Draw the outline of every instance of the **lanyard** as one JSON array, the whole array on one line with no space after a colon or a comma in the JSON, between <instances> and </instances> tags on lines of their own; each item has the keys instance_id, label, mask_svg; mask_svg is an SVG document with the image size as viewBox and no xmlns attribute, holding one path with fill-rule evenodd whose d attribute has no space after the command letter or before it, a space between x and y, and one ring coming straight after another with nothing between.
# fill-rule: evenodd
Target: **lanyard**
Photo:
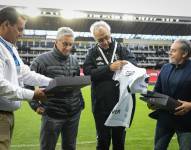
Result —
<instances>
[{"instance_id":1,"label":"lanyard","mask_svg":"<svg viewBox=\"0 0 191 150\"><path fill-rule=\"evenodd\" d=\"M109 62L105 55L100 47L98 47L99 50L104 60L107 65L109 64ZM112 56L110 64L111 63L113 63L116 51L117 47L117 42L115 40L115 45Z\"/></svg>"},{"instance_id":2,"label":"lanyard","mask_svg":"<svg viewBox=\"0 0 191 150\"><path fill-rule=\"evenodd\" d=\"M13 57L14 61L16 66L20 66L20 64L18 60L11 47L0 37L0 42L6 47Z\"/></svg>"}]
</instances>

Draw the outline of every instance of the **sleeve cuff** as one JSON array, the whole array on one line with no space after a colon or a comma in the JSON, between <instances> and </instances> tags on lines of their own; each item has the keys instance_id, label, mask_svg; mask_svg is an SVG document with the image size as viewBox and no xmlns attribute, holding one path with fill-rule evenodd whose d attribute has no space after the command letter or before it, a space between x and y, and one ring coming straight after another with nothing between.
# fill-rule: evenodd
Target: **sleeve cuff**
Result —
<instances>
[{"instance_id":1,"label":"sleeve cuff","mask_svg":"<svg viewBox=\"0 0 191 150\"><path fill-rule=\"evenodd\" d=\"M26 101L31 101L33 99L34 95L34 91L27 89L23 89L23 99L28 100Z\"/></svg>"}]
</instances>

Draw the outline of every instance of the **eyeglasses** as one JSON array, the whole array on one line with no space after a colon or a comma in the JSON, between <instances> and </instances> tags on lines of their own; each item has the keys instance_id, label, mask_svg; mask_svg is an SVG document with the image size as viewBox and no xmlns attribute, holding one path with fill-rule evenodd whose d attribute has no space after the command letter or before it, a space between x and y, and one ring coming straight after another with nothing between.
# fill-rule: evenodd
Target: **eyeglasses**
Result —
<instances>
[{"instance_id":1,"label":"eyeglasses","mask_svg":"<svg viewBox=\"0 0 191 150\"><path fill-rule=\"evenodd\" d=\"M66 42L62 42L63 47L69 47L73 46L73 43Z\"/></svg>"},{"instance_id":2,"label":"eyeglasses","mask_svg":"<svg viewBox=\"0 0 191 150\"><path fill-rule=\"evenodd\" d=\"M61 43L59 44L62 44L63 47L72 47L73 46L73 42L66 42L61 40L57 40Z\"/></svg>"},{"instance_id":3,"label":"eyeglasses","mask_svg":"<svg viewBox=\"0 0 191 150\"><path fill-rule=\"evenodd\" d=\"M97 42L100 44L102 44L105 40L108 41L112 38L111 37L110 35L107 35L99 39L97 39Z\"/></svg>"}]
</instances>

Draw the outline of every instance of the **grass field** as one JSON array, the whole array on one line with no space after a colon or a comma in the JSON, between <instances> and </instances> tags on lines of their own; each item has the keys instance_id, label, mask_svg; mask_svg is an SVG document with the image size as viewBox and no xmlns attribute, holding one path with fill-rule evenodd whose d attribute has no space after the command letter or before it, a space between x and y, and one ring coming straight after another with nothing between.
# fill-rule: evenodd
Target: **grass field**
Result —
<instances>
[{"instance_id":1,"label":"grass field","mask_svg":"<svg viewBox=\"0 0 191 150\"><path fill-rule=\"evenodd\" d=\"M15 128L14 133L11 150L39 150L39 142L40 120L40 116L31 110L26 102L24 102L21 109L16 112L15 122ZM127 130L125 148L127 150L153 150L153 141L155 125L156 122L148 117L149 111L145 103L139 100L139 95L137 95L137 103L135 115L131 128ZM91 88L87 87L82 89L86 104L86 108L82 113L80 123L77 142L77 150L95 150L96 144L96 135L93 117L91 111L91 106L90 89ZM177 139L175 135L170 143L169 150L178 150ZM60 150L60 140L59 140L56 150Z\"/></svg>"}]
</instances>

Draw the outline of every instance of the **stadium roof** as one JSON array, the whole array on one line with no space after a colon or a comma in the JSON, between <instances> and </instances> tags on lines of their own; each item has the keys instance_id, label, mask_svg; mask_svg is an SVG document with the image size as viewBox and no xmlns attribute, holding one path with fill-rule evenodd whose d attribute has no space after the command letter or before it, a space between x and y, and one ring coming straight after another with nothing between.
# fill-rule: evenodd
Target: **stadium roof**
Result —
<instances>
[{"instance_id":1,"label":"stadium roof","mask_svg":"<svg viewBox=\"0 0 191 150\"><path fill-rule=\"evenodd\" d=\"M169 23L139 22L128 21L110 20L106 20L111 26L113 34L114 33L135 34L139 34L160 35L191 35L191 24L189 24ZM75 19L71 20L65 19L58 17L38 17L40 18L32 19L32 18L28 20L26 27L28 29L49 30L58 30L56 29L62 26L69 26L75 30L75 31L84 32L89 32L89 29L92 23L100 19Z\"/></svg>"},{"instance_id":2,"label":"stadium roof","mask_svg":"<svg viewBox=\"0 0 191 150\"><path fill-rule=\"evenodd\" d=\"M76 10L98 11L101 12L105 11L108 12L116 12L123 13L138 14L157 15L176 16L180 16L191 17L191 11L190 7L191 5L191 1L189 0L158 0L160 1L152 0L76 0L45 0L0 0L0 4L2 5L21 6L29 7L46 8L52 8Z\"/></svg>"},{"instance_id":3,"label":"stadium roof","mask_svg":"<svg viewBox=\"0 0 191 150\"><path fill-rule=\"evenodd\" d=\"M27 29L48 30L55 30L62 26L69 26L76 31L81 32L89 32L89 27L90 29L91 24L97 20L106 20L111 26L113 33L136 34L159 35L179 35L183 36L187 35L191 35L191 16L180 16L154 15L142 14L142 12L136 14L130 13L125 13L107 12L80 10L75 11L78 17L72 18L74 19L69 19L66 15L66 11L62 9L48 8L40 8L39 16L34 18L32 17L28 17L28 21L26 27ZM37 9L32 9L32 15L37 14ZM28 7L16 6L16 8L21 8L23 9ZM67 14L71 15L73 11L68 11ZM62 11L64 11L64 16L62 15ZM43 6L48 7L48 4ZM1 8L5 5L0 5ZM57 0L54 2L59 1ZM84 15L86 16L79 16ZM43 1L38 1L41 2Z\"/></svg>"}]
</instances>

